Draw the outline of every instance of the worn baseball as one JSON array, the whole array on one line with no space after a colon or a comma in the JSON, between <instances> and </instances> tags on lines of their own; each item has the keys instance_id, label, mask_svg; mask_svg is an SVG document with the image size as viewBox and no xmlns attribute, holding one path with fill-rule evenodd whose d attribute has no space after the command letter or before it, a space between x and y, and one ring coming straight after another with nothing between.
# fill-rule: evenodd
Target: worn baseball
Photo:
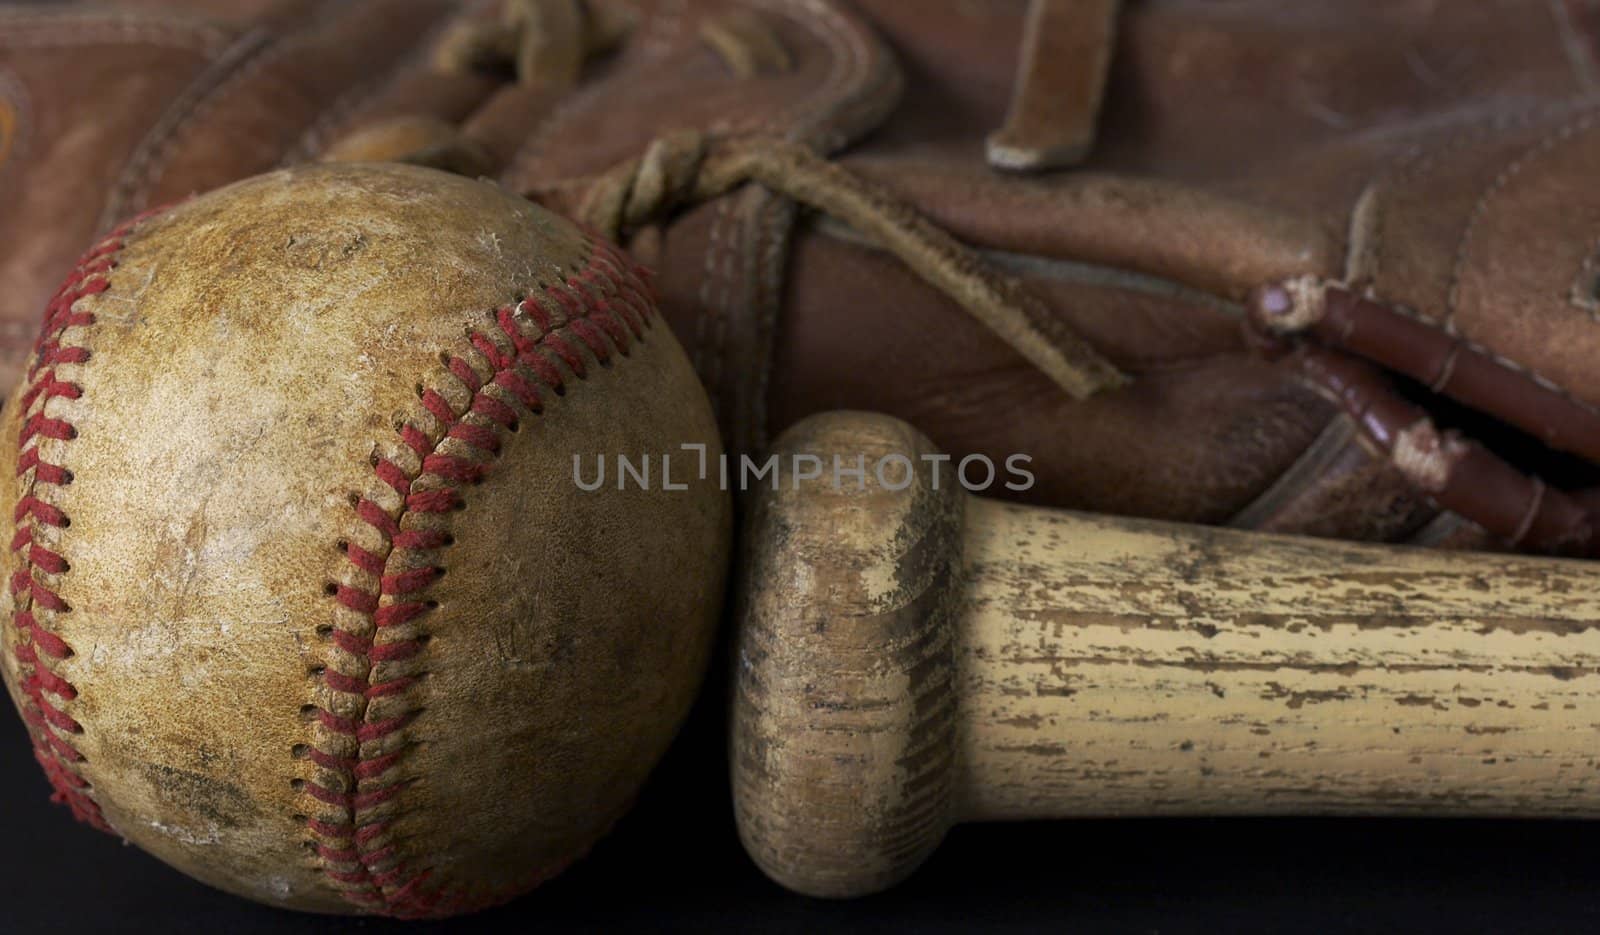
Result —
<instances>
[{"instance_id":1,"label":"worn baseball","mask_svg":"<svg viewBox=\"0 0 1600 935\"><path fill-rule=\"evenodd\" d=\"M313 911L437 917L500 902L538 884L584 853L626 808L673 736L698 687L719 609L730 526L727 494L687 469L664 483L579 487L573 460L720 448L710 408L686 358L653 307L645 273L613 248L495 186L416 167L351 165L294 169L257 177L129 223L92 248L51 303L24 382L4 404L0 501L15 535L5 553L3 676L57 795L77 815L216 887L273 905Z\"/></svg>"}]
</instances>

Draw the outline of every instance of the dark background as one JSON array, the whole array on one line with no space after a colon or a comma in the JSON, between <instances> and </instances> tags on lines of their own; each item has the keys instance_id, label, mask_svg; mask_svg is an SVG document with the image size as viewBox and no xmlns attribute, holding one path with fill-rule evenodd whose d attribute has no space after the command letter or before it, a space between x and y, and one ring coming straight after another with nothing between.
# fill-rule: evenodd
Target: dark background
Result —
<instances>
[{"instance_id":1,"label":"dark background","mask_svg":"<svg viewBox=\"0 0 1600 935\"><path fill-rule=\"evenodd\" d=\"M1600 829L1578 822L1311 820L1081 821L959 827L919 875L886 895L846 903L815 901L788 893L764 878L743 854L734 830L725 775L720 684L716 681L635 810L586 860L531 895L501 909L447 923L423 924L310 917L261 907L207 888L108 836L73 823L66 809L47 804L48 786L33 761L20 719L0 708L0 932L356 932L705 931L871 932L956 930L1162 933L1211 932L1600 932Z\"/></svg>"}]
</instances>

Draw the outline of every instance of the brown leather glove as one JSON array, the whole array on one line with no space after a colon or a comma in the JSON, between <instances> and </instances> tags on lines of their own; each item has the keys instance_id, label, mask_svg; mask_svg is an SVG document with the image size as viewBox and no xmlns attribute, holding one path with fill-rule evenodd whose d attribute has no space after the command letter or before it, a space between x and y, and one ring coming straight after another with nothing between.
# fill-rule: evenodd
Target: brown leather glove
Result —
<instances>
[{"instance_id":1,"label":"brown leather glove","mask_svg":"<svg viewBox=\"0 0 1600 935\"><path fill-rule=\"evenodd\" d=\"M161 2L162 13L9 12L0 15L1 196L17 207L0 218L0 306L12 349L75 249L121 214L278 165L314 158L397 158L487 175L616 236L659 271L663 306L711 389L732 449L755 452L788 423L824 408L878 409L910 420L956 456L1030 454L1037 485L1017 497L1045 504L1351 538L1589 553L1594 547L1589 494L1600 455L1600 328L1600 129L1600 17L1587 4L1555 0L1477 2L1212 0L938 0L506 0L465 6L420 0L355 0L327 4L267 2L204 22Z\"/></svg>"},{"instance_id":2,"label":"brown leather glove","mask_svg":"<svg viewBox=\"0 0 1600 935\"><path fill-rule=\"evenodd\" d=\"M440 120L404 122L380 141L389 148L425 149L428 139L461 123L500 133L505 145L528 135L556 96L512 82L514 63L483 54L461 39L509 32L494 4L415 0L113 0L98 4L0 5L0 292L0 380L10 389L47 298L84 245L131 214L284 165L322 157L342 143L357 157L367 143L348 132L359 122L411 111L434 113ZM486 172L488 152L431 154L457 171ZM618 37L623 24L585 23L590 43ZM549 4L509 4L533 10Z\"/></svg>"}]
</instances>

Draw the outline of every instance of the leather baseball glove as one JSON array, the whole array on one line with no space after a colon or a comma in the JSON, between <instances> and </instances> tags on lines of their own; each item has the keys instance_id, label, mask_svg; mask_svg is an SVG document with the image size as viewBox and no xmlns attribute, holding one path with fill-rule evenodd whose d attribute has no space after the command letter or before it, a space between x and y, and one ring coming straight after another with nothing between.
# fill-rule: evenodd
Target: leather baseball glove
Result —
<instances>
[{"instance_id":1,"label":"leather baseball glove","mask_svg":"<svg viewBox=\"0 0 1600 935\"><path fill-rule=\"evenodd\" d=\"M784 426L820 409L875 409L912 421L950 453L1030 456L1036 486L1014 496L1049 505L1348 538L1575 553L1594 552L1595 465L1600 454L1600 186L1600 8L1583 0L1129 0L502 0L464 5L436 0L251 0L220 13L200 0L144 0L107 7L16 7L0 13L0 304L6 377L14 374L37 313L78 247L126 214L277 166L318 159L399 159L489 177L614 236L656 269L664 311L695 358L734 451L756 452Z\"/></svg>"}]
</instances>

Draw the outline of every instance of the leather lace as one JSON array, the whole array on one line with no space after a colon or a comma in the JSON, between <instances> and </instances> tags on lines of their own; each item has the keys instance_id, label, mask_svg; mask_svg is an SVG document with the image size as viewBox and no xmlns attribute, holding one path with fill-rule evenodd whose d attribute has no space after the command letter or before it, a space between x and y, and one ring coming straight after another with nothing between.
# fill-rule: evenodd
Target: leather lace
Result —
<instances>
[{"instance_id":1,"label":"leather lace","mask_svg":"<svg viewBox=\"0 0 1600 935\"><path fill-rule=\"evenodd\" d=\"M615 242L643 226L668 220L673 213L724 195L745 184L755 183L848 225L892 254L1078 400L1126 384L1129 379L1019 282L1002 274L903 200L802 145L770 136L750 135L719 138L686 129L659 137L637 158L584 179L555 180L524 195L565 208L575 201L577 218ZM469 70L507 74L519 83L567 90L578 83L585 62L619 43L628 28L599 5L575 0L502 0L500 19L464 22L444 37L435 54L435 67L447 71ZM706 21L700 35L739 79L789 68L791 64L779 38L758 16L734 14ZM426 146L376 154L384 158L459 172L480 172L487 168L481 148L457 128L442 128L430 134ZM361 131L382 139L370 126Z\"/></svg>"}]
</instances>

